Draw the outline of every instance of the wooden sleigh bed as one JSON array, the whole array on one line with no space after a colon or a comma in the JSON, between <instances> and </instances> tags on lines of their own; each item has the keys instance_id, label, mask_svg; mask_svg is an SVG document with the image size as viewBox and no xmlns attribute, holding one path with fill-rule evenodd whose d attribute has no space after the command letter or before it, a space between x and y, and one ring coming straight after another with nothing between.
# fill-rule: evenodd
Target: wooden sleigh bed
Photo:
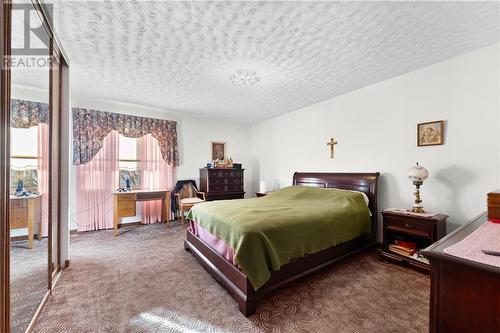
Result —
<instances>
[{"instance_id":1,"label":"wooden sleigh bed","mask_svg":"<svg viewBox=\"0 0 500 333\"><path fill-rule=\"evenodd\" d=\"M191 252L213 277L225 286L237 301L242 314L249 316L256 312L257 305L267 293L340 260L368 248L375 246L376 242L377 220L378 213L377 208L377 185L379 173L304 173L296 172L293 177L293 184L325 188L334 188L359 191L365 193L369 200L369 208L372 214L371 219L371 231L351 240L319 252L296 259L283 266L277 271L273 271L270 278L264 286L255 291L247 277L243 272L213 249L189 229L187 231L187 238L184 244L185 250Z\"/></svg>"}]
</instances>

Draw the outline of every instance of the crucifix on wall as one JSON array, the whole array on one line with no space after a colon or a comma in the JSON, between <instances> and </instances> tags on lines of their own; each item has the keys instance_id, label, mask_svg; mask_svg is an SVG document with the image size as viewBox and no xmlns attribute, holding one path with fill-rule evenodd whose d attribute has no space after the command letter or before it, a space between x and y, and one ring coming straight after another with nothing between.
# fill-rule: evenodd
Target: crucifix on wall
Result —
<instances>
[{"instance_id":1,"label":"crucifix on wall","mask_svg":"<svg viewBox=\"0 0 500 333\"><path fill-rule=\"evenodd\" d=\"M327 143L327 146L331 147L330 148L330 158L333 159L334 157L334 147L338 142L333 139L335 138L331 138L329 142Z\"/></svg>"}]
</instances>

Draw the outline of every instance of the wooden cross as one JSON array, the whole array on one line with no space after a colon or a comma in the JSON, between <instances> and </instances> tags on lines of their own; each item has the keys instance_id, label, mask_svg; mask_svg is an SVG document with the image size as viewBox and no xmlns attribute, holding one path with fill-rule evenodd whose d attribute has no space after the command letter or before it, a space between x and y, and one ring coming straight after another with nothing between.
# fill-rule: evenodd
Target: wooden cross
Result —
<instances>
[{"instance_id":1,"label":"wooden cross","mask_svg":"<svg viewBox=\"0 0 500 333\"><path fill-rule=\"evenodd\" d=\"M331 141L327 143L327 146L330 146L330 158L333 159L334 157L334 147L338 142L333 139L335 138L331 138L330 140Z\"/></svg>"}]
</instances>

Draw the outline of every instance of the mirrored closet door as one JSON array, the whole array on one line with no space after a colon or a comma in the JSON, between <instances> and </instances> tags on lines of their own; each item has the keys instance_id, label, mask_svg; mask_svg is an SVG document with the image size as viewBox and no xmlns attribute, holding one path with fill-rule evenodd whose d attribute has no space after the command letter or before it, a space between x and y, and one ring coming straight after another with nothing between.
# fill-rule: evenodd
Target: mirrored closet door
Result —
<instances>
[{"instance_id":1,"label":"mirrored closet door","mask_svg":"<svg viewBox=\"0 0 500 333\"><path fill-rule=\"evenodd\" d=\"M58 228L52 228L57 222L57 206L54 211L53 192L58 187L53 185L57 163L57 153L58 133L54 131L54 124L53 105L59 104L57 97L51 89L53 81L50 58L50 36L43 23L42 18L29 1L14 1L12 5L12 20L11 41L13 62L11 68L10 140L10 332L25 332L51 287L52 273L58 262L53 263L52 257L57 258L57 246L53 241Z\"/></svg>"}]
</instances>

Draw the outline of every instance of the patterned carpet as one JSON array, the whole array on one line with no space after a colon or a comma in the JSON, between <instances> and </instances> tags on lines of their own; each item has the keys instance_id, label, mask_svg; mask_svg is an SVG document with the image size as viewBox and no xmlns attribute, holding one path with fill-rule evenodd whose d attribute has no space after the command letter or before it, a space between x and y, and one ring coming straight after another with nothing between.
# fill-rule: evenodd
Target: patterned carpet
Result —
<instances>
[{"instance_id":1,"label":"patterned carpet","mask_svg":"<svg viewBox=\"0 0 500 333\"><path fill-rule=\"evenodd\" d=\"M11 308L11 333L20 333L25 332L39 305L47 291L48 271L47 265L48 255L48 242L46 238L40 241L36 240L33 241L33 248L30 250L27 246L27 241L14 241L11 243L10 260L10 286Z\"/></svg>"},{"instance_id":2,"label":"patterned carpet","mask_svg":"<svg viewBox=\"0 0 500 333\"><path fill-rule=\"evenodd\" d=\"M387 263L379 262L374 252L360 254L294 283L270 295L260 305L255 315L247 319L239 313L236 302L198 263L190 253L183 250L185 231L178 227L168 229L163 225L153 225L130 229L118 237L114 238L111 230L76 235L71 237L71 267L64 271L52 296L35 326L33 332L263 332L428 332L429 277L411 270Z\"/></svg>"}]
</instances>

